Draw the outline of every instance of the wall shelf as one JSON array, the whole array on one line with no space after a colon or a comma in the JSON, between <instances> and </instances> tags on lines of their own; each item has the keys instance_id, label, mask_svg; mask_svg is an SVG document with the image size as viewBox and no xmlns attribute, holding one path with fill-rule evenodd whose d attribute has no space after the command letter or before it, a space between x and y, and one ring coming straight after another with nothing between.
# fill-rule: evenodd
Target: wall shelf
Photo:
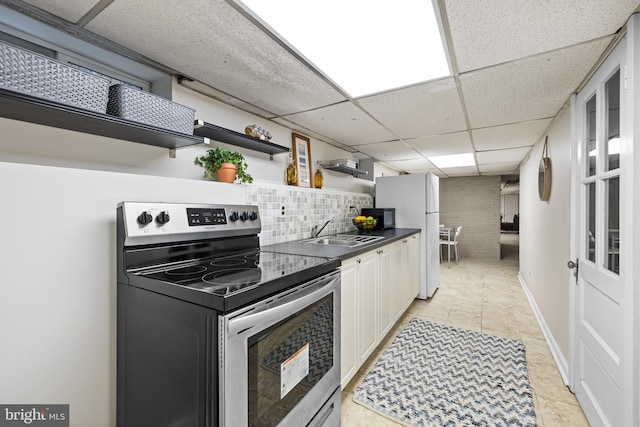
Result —
<instances>
[{"instance_id":1,"label":"wall shelf","mask_svg":"<svg viewBox=\"0 0 640 427\"><path fill-rule=\"evenodd\" d=\"M72 106L0 88L0 117L2 117L75 131L172 149L194 145L208 143L207 139L200 136L189 135L136 122L125 119Z\"/></svg>"},{"instance_id":2,"label":"wall shelf","mask_svg":"<svg viewBox=\"0 0 640 427\"><path fill-rule=\"evenodd\" d=\"M368 171L362 170L356 167L352 167L348 165L343 161L339 160L333 160L329 161L322 161L321 164L323 168L351 175L358 178L358 175L364 175L368 174Z\"/></svg>"},{"instance_id":3,"label":"wall shelf","mask_svg":"<svg viewBox=\"0 0 640 427\"><path fill-rule=\"evenodd\" d=\"M194 134L199 136L206 137L212 140L237 146L273 155L291 151L289 148L266 141L208 123L201 120L196 120L194 124Z\"/></svg>"}]
</instances>

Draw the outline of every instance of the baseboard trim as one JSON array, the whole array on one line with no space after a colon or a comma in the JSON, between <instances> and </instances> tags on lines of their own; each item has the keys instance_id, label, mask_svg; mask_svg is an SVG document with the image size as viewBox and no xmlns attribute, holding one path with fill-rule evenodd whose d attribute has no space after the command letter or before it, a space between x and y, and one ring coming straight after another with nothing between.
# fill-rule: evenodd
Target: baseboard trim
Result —
<instances>
[{"instance_id":1,"label":"baseboard trim","mask_svg":"<svg viewBox=\"0 0 640 427\"><path fill-rule=\"evenodd\" d=\"M525 280L521 273L518 273L518 278L536 319L540 327L544 337L556 364L564 384L568 386L569 384L568 377L569 369L568 364L555 340L542 315L530 291L529 290Z\"/></svg>"}]
</instances>

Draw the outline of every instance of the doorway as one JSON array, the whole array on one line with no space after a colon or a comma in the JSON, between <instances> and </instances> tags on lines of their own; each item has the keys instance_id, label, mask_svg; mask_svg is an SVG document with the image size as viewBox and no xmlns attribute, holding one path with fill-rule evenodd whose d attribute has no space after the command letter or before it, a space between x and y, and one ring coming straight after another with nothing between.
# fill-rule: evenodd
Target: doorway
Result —
<instances>
[{"instance_id":1,"label":"doorway","mask_svg":"<svg viewBox=\"0 0 640 427\"><path fill-rule=\"evenodd\" d=\"M505 175L501 177L500 206L500 260L513 260L517 261L519 258L519 239L520 221L519 202L520 194L519 175Z\"/></svg>"}]
</instances>

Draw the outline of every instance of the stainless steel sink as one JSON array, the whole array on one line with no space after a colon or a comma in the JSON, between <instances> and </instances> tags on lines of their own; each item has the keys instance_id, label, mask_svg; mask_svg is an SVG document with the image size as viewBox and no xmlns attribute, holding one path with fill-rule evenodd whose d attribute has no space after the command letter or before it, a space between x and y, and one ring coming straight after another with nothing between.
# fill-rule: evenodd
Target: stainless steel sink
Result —
<instances>
[{"instance_id":1,"label":"stainless steel sink","mask_svg":"<svg viewBox=\"0 0 640 427\"><path fill-rule=\"evenodd\" d=\"M314 238L303 241L305 243L325 245L331 245L347 247L353 247L372 242L384 238L380 236L356 235L344 234L334 235Z\"/></svg>"}]
</instances>

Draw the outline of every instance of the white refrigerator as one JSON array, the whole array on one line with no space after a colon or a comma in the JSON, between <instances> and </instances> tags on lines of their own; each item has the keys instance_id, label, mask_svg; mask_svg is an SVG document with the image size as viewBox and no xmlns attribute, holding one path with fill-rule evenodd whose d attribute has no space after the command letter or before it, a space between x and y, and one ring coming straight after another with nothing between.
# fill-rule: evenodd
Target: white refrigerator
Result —
<instances>
[{"instance_id":1,"label":"white refrigerator","mask_svg":"<svg viewBox=\"0 0 640 427\"><path fill-rule=\"evenodd\" d=\"M425 174L413 174L379 177L375 178L375 208L395 208L395 228L417 228L421 229L420 252L420 289L418 298L425 299L432 297L439 285L440 270L439 253L439 177L429 172Z\"/></svg>"}]
</instances>

